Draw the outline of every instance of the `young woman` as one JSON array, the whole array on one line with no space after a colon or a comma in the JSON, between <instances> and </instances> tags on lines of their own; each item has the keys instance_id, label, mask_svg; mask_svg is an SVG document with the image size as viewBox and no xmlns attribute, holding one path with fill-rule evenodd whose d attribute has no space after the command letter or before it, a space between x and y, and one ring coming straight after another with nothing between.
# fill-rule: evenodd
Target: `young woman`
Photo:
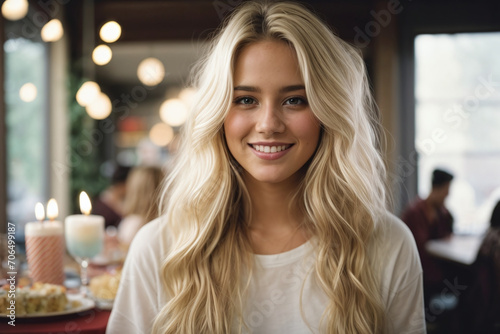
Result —
<instances>
[{"instance_id":1,"label":"young woman","mask_svg":"<svg viewBox=\"0 0 500 334\"><path fill-rule=\"evenodd\" d=\"M135 235L140 228L147 223L158 216L158 206L156 205L158 198L158 192L161 183L164 177L164 173L159 167L153 166L139 166L132 169L126 181L126 193L124 201L124 212L125 216L118 226L118 239L124 245L129 246Z\"/></svg>"},{"instance_id":2,"label":"young woman","mask_svg":"<svg viewBox=\"0 0 500 334\"><path fill-rule=\"evenodd\" d=\"M183 145L164 191L164 213L161 218L146 225L134 239L125 265L120 288L108 325L108 333L425 333L422 290L422 273L414 241L408 229L386 210L385 172L378 146L379 125L371 99L363 61L358 52L337 37L315 16L298 4L280 2L267 4L247 2L237 9L214 40L211 48L196 70L198 95L192 116L184 129Z\"/></svg>"}]
</instances>

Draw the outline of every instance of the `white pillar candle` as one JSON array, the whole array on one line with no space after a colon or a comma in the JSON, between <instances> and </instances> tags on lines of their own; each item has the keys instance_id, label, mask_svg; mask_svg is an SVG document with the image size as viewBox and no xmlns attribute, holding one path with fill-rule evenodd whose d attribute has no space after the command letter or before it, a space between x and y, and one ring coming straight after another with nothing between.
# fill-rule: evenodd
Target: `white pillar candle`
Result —
<instances>
[{"instance_id":1,"label":"white pillar candle","mask_svg":"<svg viewBox=\"0 0 500 334\"><path fill-rule=\"evenodd\" d=\"M67 248L70 254L76 257L83 258L91 258L99 254L102 250L104 239L104 217L97 215L91 215L91 203L88 196L84 191L80 195L80 209L83 214L77 215L71 215L65 218L65 235Z\"/></svg>"},{"instance_id":2,"label":"white pillar candle","mask_svg":"<svg viewBox=\"0 0 500 334\"><path fill-rule=\"evenodd\" d=\"M104 234L104 217L96 215L71 215L65 218L65 234L67 249L71 255L82 258L91 258L99 254L103 246Z\"/></svg>"}]
</instances>

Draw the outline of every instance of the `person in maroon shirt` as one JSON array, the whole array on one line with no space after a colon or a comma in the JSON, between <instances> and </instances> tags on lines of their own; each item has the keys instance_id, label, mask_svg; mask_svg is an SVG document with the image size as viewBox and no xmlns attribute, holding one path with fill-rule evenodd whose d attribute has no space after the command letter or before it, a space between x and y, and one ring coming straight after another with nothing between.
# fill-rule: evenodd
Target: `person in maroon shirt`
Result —
<instances>
[{"instance_id":1,"label":"person in maroon shirt","mask_svg":"<svg viewBox=\"0 0 500 334\"><path fill-rule=\"evenodd\" d=\"M433 171L432 180L432 190L426 199L416 198L404 211L401 218L410 229L414 236L421 261L423 270L424 286L424 295L428 296L441 289L445 278L445 274L439 263L426 252L425 245L429 240L445 238L452 234L453 217L444 205L445 200L448 194L453 175L443 170L437 169Z\"/></svg>"}]
</instances>

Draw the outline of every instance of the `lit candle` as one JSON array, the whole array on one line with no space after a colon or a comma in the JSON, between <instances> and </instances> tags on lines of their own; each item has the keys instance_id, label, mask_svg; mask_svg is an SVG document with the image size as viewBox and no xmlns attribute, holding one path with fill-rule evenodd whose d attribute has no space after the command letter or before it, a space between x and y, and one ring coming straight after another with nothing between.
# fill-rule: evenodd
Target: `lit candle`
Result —
<instances>
[{"instance_id":1,"label":"lit candle","mask_svg":"<svg viewBox=\"0 0 500 334\"><path fill-rule=\"evenodd\" d=\"M48 217L50 221L54 221L55 217L56 219L58 215L58 206L56 200L52 198L52 199L49 200L47 206L47 219Z\"/></svg>"},{"instance_id":2,"label":"lit candle","mask_svg":"<svg viewBox=\"0 0 500 334\"><path fill-rule=\"evenodd\" d=\"M104 217L90 214L91 212L91 203L89 197L85 192L81 192L80 197L80 209L83 214L67 216L65 220L65 231L66 243L69 253L75 257L84 258L91 258L99 254L103 246L104 234Z\"/></svg>"},{"instance_id":3,"label":"lit candle","mask_svg":"<svg viewBox=\"0 0 500 334\"><path fill-rule=\"evenodd\" d=\"M51 221L44 222L45 214L43 204L37 203L35 207L35 215L38 222L30 222L25 225L25 232L26 250L28 266L30 270L30 276L33 282L38 282L56 284L62 285L64 281L64 248L63 227L61 222L55 220L58 215L58 211L57 202L53 199L51 199L47 208L47 215Z\"/></svg>"},{"instance_id":4,"label":"lit candle","mask_svg":"<svg viewBox=\"0 0 500 334\"><path fill-rule=\"evenodd\" d=\"M42 203L38 202L35 206L35 216L37 220L37 221L41 222L44 220L45 216L45 211Z\"/></svg>"}]
</instances>

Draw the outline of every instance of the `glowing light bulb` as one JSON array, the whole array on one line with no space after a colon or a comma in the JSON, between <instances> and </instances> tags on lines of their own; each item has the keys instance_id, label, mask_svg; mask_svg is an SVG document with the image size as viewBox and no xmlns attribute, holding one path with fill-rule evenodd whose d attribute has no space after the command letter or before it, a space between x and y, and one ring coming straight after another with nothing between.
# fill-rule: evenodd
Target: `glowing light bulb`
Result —
<instances>
[{"instance_id":1,"label":"glowing light bulb","mask_svg":"<svg viewBox=\"0 0 500 334\"><path fill-rule=\"evenodd\" d=\"M172 128L168 125L164 123L156 123L151 129L149 133L149 137L150 139L155 145L160 146L165 146L167 145L173 140L174 136L174 132Z\"/></svg>"},{"instance_id":2,"label":"glowing light bulb","mask_svg":"<svg viewBox=\"0 0 500 334\"><path fill-rule=\"evenodd\" d=\"M86 106L86 111L90 117L99 120L104 119L109 116L112 110L112 105L110 100L108 96L101 92L98 97L91 102L91 103Z\"/></svg>"},{"instance_id":3,"label":"glowing light bulb","mask_svg":"<svg viewBox=\"0 0 500 334\"><path fill-rule=\"evenodd\" d=\"M148 86L153 86L157 85L162 82L165 76L165 71L163 63L159 60L155 58L146 58L139 64L137 72L138 77L140 81L144 84Z\"/></svg>"},{"instance_id":4,"label":"glowing light bulb","mask_svg":"<svg viewBox=\"0 0 500 334\"><path fill-rule=\"evenodd\" d=\"M105 45L98 45L94 50L92 54L92 58L95 64L102 66L107 64L111 61L112 57L112 52L109 46Z\"/></svg>"},{"instance_id":5,"label":"glowing light bulb","mask_svg":"<svg viewBox=\"0 0 500 334\"><path fill-rule=\"evenodd\" d=\"M180 99L169 99L162 103L160 107L160 118L166 123L171 126L178 126L182 125L186 121L188 113L186 106Z\"/></svg>"},{"instance_id":6,"label":"glowing light bulb","mask_svg":"<svg viewBox=\"0 0 500 334\"><path fill-rule=\"evenodd\" d=\"M100 36L103 41L107 43L112 43L116 41L120 38L121 34L121 27L117 22L113 21L109 21L102 26L100 30Z\"/></svg>"},{"instance_id":7,"label":"glowing light bulb","mask_svg":"<svg viewBox=\"0 0 500 334\"><path fill-rule=\"evenodd\" d=\"M6 0L2 5L1 10L4 17L9 20L14 21L19 20L25 17L28 12L29 5L27 0Z\"/></svg>"},{"instance_id":8,"label":"glowing light bulb","mask_svg":"<svg viewBox=\"0 0 500 334\"><path fill-rule=\"evenodd\" d=\"M56 19L52 19L52 20L45 24L42 29L41 32L41 36L43 41L48 42L55 42L62 38L64 32L62 24L60 20Z\"/></svg>"},{"instance_id":9,"label":"glowing light bulb","mask_svg":"<svg viewBox=\"0 0 500 334\"><path fill-rule=\"evenodd\" d=\"M36 99L37 94L37 90L36 86L32 83L26 83L20 88L19 95L22 101L27 102L31 102Z\"/></svg>"},{"instance_id":10,"label":"glowing light bulb","mask_svg":"<svg viewBox=\"0 0 500 334\"><path fill-rule=\"evenodd\" d=\"M83 83L79 90L77 92L76 97L77 101L80 105L85 107L91 103L98 97L101 92L99 85L95 82L91 81L86 81L88 82Z\"/></svg>"}]
</instances>

